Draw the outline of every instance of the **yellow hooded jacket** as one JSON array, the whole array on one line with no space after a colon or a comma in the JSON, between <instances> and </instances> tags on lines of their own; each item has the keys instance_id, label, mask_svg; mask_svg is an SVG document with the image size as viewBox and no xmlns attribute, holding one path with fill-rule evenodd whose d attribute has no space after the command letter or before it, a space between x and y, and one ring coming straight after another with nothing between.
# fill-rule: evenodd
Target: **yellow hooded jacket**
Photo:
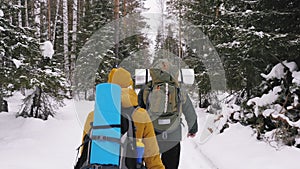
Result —
<instances>
[{"instance_id":1,"label":"yellow hooded jacket","mask_svg":"<svg viewBox=\"0 0 300 169\"><path fill-rule=\"evenodd\" d=\"M132 115L132 119L134 123L136 130L136 136L137 140L141 139L145 146L144 155L144 160L148 169L165 169L160 157L159 149L154 130L152 122L146 110L142 108L138 108ZM135 92L132 88L126 88L132 85L132 80L129 72L122 68L113 69L109 75L109 79L108 82L118 84L122 87L121 101L122 107L126 108L136 106L138 105L137 96ZM94 118L94 112L91 112L88 116L85 123L83 137L90 129L90 124ZM123 78L128 76L130 80L128 78L124 79ZM124 80L120 80L120 76ZM123 82L125 84L119 84Z\"/></svg>"}]
</instances>

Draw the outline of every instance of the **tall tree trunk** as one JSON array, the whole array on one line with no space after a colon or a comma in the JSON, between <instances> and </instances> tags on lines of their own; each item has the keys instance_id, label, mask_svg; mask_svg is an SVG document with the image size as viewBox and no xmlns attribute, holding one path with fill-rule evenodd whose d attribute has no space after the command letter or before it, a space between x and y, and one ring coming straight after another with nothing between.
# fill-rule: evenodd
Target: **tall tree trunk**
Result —
<instances>
[{"instance_id":1,"label":"tall tree trunk","mask_svg":"<svg viewBox=\"0 0 300 169\"><path fill-rule=\"evenodd\" d=\"M71 76L70 74L71 78L71 84L74 80L74 75L75 67L76 55L77 33L78 19L77 21L78 17L78 2L77 0L73 0L73 12L72 10L73 15L72 30L72 46L71 53L72 51L71 56L71 65L70 63L71 67L70 69Z\"/></svg>"},{"instance_id":2,"label":"tall tree trunk","mask_svg":"<svg viewBox=\"0 0 300 169\"><path fill-rule=\"evenodd\" d=\"M21 27L22 27L22 12L21 8L22 10L21 6L22 8L21 0L18 0L18 9L19 7L18 12L18 26Z\"/></svg>"},{"instance_id":3,"label":"tall tree trunk","mask_svg":"<svg viewBox=\"0 0 300 169\"><path fill-rule=\"evenodd\" d=\"M25 2L24 1L25 15L25 27L29 27L28 13L28 0L24 0Z\"/></svg>"},{"instance_id":4,"label":"tall tree trunk","mask_svg":"<svg viewBox=\"0 0 300 169\"><path fill-rule=\"evenodd\" d=\"M115 55L118 60L119 57L119 22L117 21L115 23ZM119 0L114 0L114 16L115 20L117 20L119 19ZM117 64L119 63L115 63L115 67Z\"/></svg>"},{"instance_id":5,"label":"tall tree trunk","mask_svg":"<svg viewBox=\"0 0 300 169\"><path fill-rule=\"evenodd\" d=\"M127 0L123 0L123 16L126 16L127 14Z\"/></svg>"},{"instance_id":6,"label":"tall tree trunk","mask_svg":"<svg viewBox=\"0 0 300 169\"><path fill-rule=\"evenodd\" d=\"M178 56L180 58L182 58L182 34L181 36L182 30L181 28L182 24L182 11L181 13L182 5L182 0L180 0L179 3L180 3L179 6L179 41ZM180 67L180 66L179 64L179 69ZM178 63L180 64L180 62Z\"/></svg>"},{"instance_id":7,"label":"tall tree trunk","mask_svg":"<svg viewBox=\"0 0 300 169\"><path fill-rule=\"evenodd\" d=\"M77 11L78 9L77 14L77 27L81 26L79 25L80 21L81 14L82 10L81 11L82 3L83 0L79 0L77 6Z\"/></svg>"},{"instance_id":8,"label":"tall tree trunk","mask_svg":"<svg viewBox=\"0 0 300 169\"><path fill-rule=\"evenodd\" d=\"M85 5L86 0L82 0L82 17L85 17L86 8Z\"/></svg>"},{"instance_id":9,"label":"tall tree trunk","mask_svg":"<svg viewBox=\"0 0 300 169\"><path fill-rule=\"evenodd\" d=\"M60 7L60 2L62 1L58 0L56 2L56 9L54 23L52 37L52 44L55 45L56 33L57 24L58 20L59 11Z\"/></svg>"},{"instance_id":10,"label":"tall tree trunk","mask_svg":"<svg viewBox=\"0 0 300 169\"><path fill-rule=\"evenodd\" d=\"M165 39L165 28L164 23L165 25L164 21L164 17L165 5L165 0L158 0L157 2L161 11L161 30L162 30L161 34L162 38L161 49L164 49L164 43L163 43ZM162 54L164 57L165 53L165 50L162 50Z\"/></svg>"},{"instance_id":11,"label":"tall tree trunk","mask_svg":"<svg viewBox=\"0 0 300 169\"><path fill-rule=\"evenodd\" d=\"M47 40L48 38L47 33L48 35L47 24L51 24L47 22L47 1L43 0L40 0L40 33L41 31L40 38L41 42L43 42Z\"/></svg>"},{"instance_id":12,"label":"tall tree trunk","mask_svg":"<svg viewBox=\"0 0 300 169\"><path fill-rule=\"evenodd\" d=\"M41 18L40 14L41 14L40 4L40 0L36 0L35 2L34 0L34 16L35 20L34 20L35 22L36 36L40 42L41 33L40 30L41 32L40 26Z\"/></svg>"},{"instance_id":13,"label":"tall tree trunk","mask_svg":"<svg viewBox=\"0 0 300 169\"><path fill-rule=\"evenodd\" d=\"M12 13L10 10L8 14L9 16L9 22L12 26L13 22L13 18ZM12 7L12 1L9 1L9 6Z\"/></svg>"},{"instance_id":14,"label":"tall tree trunk","mask_svg":"<svg viewBox=\"0 0 300 169\"><path fill-rule=\"evenodd\" d=\"M0 83L0 112L4 111L3 110L2 106L3 104L3 90L2 83ZM2 68L3 64L3 58L4 57L0 56L0 65ZM1 71L1 77L3 75Z\"/></svg>"},{"instance_id":15,"label":"tall tree trunk","mask_svg":"<svg viewBox=\"0 0 300 169\"><path fill-rule=\"evenodd\" d=\"M123 20L123 24L124 26L122 30L124 31L121 33L123 35L122 39L124 39L124 43L126 44L126 38L125 38L127 35L127 26L126 19ZM124 18L127 14L127 0L123 0L123 16Z\"/></svg>"},{"instance_id":16,"label":"tall tree trunk","mask_svg":"<svg viewBox=\"0 0 300 169\"><path fill-rule=\"evenodd\" d=\"M47 30L48 34L48 40L52 41L50 40L52 40L51 32L52 34L51 29L51 1L49 0L47 2L47 9L48 13L47 11L48 19L48 32Z\"/></svg>"},{"instance_id":17,"label":"tall tree trunk","mask_svg":"<svg viewBox=\"0 0 300 169\"><path fill-rule=\"evenodd\" d=\"M69 45L68 38L68 9L68 5L67 0L63 0L63 31L64 47L64 65L65 73L68 81L69 80L70 82L70 62L68 46Z\"/></svg>"}]
</instances>

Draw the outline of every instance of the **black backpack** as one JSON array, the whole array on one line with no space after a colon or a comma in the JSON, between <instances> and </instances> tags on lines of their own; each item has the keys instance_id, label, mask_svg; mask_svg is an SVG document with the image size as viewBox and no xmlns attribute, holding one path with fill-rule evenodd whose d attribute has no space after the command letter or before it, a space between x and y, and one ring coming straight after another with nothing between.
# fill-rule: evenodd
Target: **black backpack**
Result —
<instances>
[{"instance_id":1,"label":"black backpack","mask_svg":"<svg viewBox=\"0 0 300 169\"><path fill-rule=\"evenodd\" d=\"M123 155L119 157L121 158L119 159L120 163L120 166L112 165L90 164L89 159L91 141L96 139L90 137L88 133L84 137L84 143L77 148L78 154L81 147L83 148L81 156L78 159L76 165L75 164L74 169L99 169L97 168L106 169L146 169L145 165L139 164L137 162L137 158L134 158L137 156L136 147L136 142L135 129L134 124L132 120L132 114L139 108L135 107L132 107L128 108L122 108L121 123L121 140L120 138L119 142L121 145L121 151ZM93 126L91 123L91 130L98 128L102 126ZM116 126L112 126L110 127L114 127Z\"/></svg>"}]
</instances>

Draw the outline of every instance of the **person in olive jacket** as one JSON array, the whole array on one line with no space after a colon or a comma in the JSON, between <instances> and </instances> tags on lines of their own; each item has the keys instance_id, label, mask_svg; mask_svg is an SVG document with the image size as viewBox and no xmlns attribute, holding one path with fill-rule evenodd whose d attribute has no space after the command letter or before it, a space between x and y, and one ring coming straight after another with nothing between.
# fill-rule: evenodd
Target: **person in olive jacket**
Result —
<instances>
[{"instance_id":1,"label":"person in olive jacket","mask_svg":"<svg viewBox=\"0 0 300 169\"><path fill-rule=\"evenodd\" d=\"M132 119L134 123L135 129L135 135L137 140L142 140L145 149L143 159L146 165L147 169L165 169L160 157L159 149L154 130L153 125L149 116L146 110L138 107L132 114ZM122 68L113 68L109 75L108 79L108 83L112 83L120 85L122 89L121 98L122 111L127 108L134 107L138 106L137 94L135 92L133 88L133 82L130 73L126 70ZM90 129L90 124L93 120L94 116L94 112L91 112L88 116L85 123L83 136L83 138Z\"/></svg>"},{"instance_id":2,"label":"person in olive jacket","mask_svg":"<svg viewBox=\"0 0 300 169\"><path fill-rule=\"evenodd\" d=\"M182 139L182 125L178 125L176 129L171 132L166 132L162 133L156 131L157 139L159 146L162 161L165 166L166 169L177 169L179 165L180 155L180 148L181 150L180 142ZM182 105L182 114L184 114L185 119L187 123L188 131L187 137L191 137L191 138L195 137L196 134L198 130L197 116L193 105L187 93L183 91L183 96L184 98L181 103ZM151 81L150 81L140 90L138 94L138 98L139 106L146 109L147 102L146 104L144 101L144 95L143 97L144 90L149 90L149 87L151 87ZM167 65L170 63L163 63L160 68L161 70L165 69L161 67L164 67L168 67L167 68L171 67L171 65ZM182 117L177 117L180 118Z\"/></svg>"}]
</instances>

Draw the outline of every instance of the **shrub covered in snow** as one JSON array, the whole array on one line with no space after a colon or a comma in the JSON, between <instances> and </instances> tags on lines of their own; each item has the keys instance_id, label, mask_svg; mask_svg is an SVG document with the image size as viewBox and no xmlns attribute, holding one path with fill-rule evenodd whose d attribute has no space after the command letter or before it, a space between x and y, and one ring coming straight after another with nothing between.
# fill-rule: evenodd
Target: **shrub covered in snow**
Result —
<instances>
[{"instance_id":1,"label":"shrub covered in snow","mask_svg":"<svg viewBox=\"0 0 300 169\"><path fill-rule=\"evenodd\" d=\"M257 138L268 142L277 148L282 144L300 147L299 137L300 139L300 105L299 101L300 93L300 73L295 62L288 62L286 61L275 65L268 75L264 74L261 75L264 79L262 83L259 87L260 91L262 92L260 96L252 98L246 101L243 107L244 110L240 113L241 120L243 124L250 125L254 128L257 134Z\"/></svg>"}]
</instances>

